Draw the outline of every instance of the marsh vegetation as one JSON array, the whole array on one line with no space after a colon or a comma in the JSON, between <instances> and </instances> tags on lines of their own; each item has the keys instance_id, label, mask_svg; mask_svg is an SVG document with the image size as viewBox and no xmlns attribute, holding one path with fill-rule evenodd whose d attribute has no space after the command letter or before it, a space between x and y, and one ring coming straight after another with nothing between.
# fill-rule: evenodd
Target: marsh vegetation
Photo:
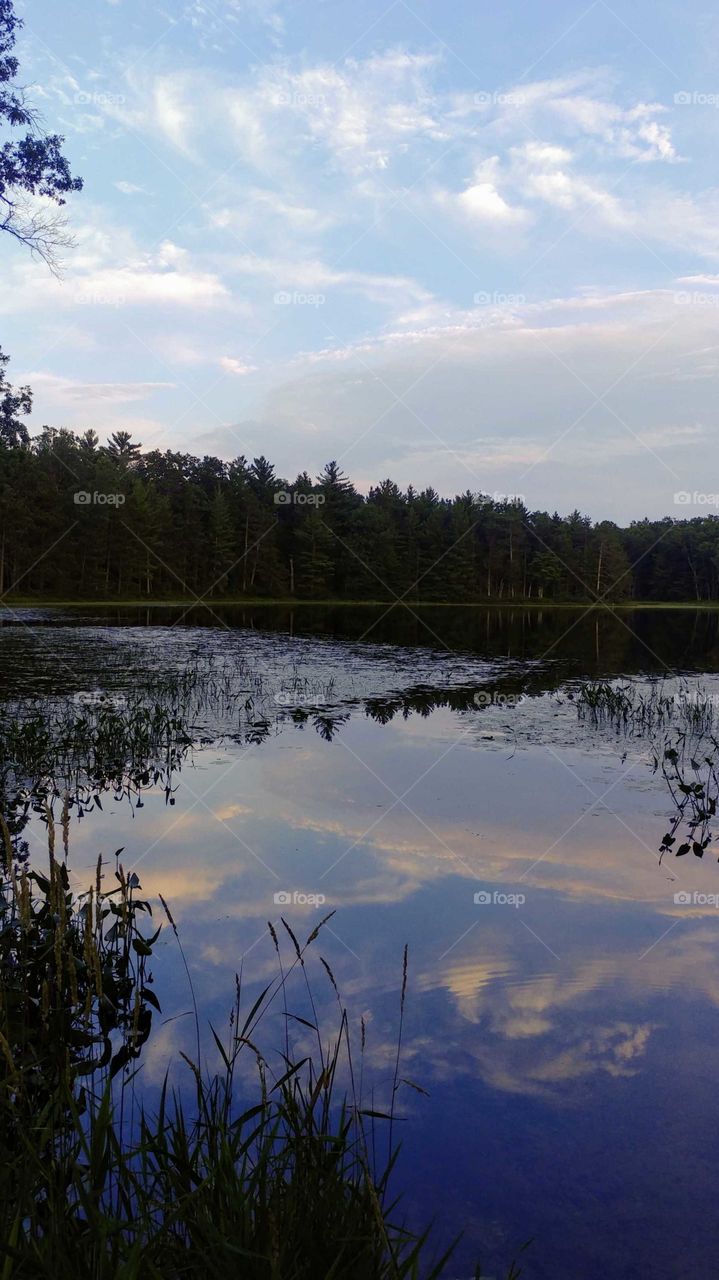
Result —
<instances>
[{"instance_id":1,"label":"marsh vegetation","mask_svg":"<svg viewBox=\"0 0 719 1280\"><path fill-rule=\"evenodd\" d=\"M427 1232L407 1230L391 1180L398 1153L395 1128L403 1092L424 1090L402 1073L401 1040L408 975L406 947L398 987L398 1036L386 1098L380 1102L364 1064L368 1027L352 1028L330 965L318 951L325 919L301 941L287 920L267 925L276 956L276 975L257 996L247 996L244 973L238 973L226 1027L210 1029L216 1053L211 1064L203 1057L200 1009L171 905L160 895L160 911L144 896L138 873L123 868L122 848L98 860L93 883L80 891L68 865L72 824L102 807L103 794L137 809L153 788L174 805L175 778L189 752L207 736L208 715L251 734L263 681L245 669L231 672L195 665L182 672L158 677L131 695L94 691L43 706L38 699L11 700L0 707L2 864L0 882L0 1275L10 1277L223 1277L236 1270L259 1280L314 1280L319 1276L371 1280L440 1276L452 1251L431 1252ZM164 1083L153 1111L142 1093L142 1052L163 1009L150 965L161 930L170 930L183 963L193 1004L196 1052L183 1057L184 1080ZM320 1022L312 986L320 981L331 991L337 1015L330 1030ZM263 1019L279 1004L286 1029L280 1044L263 1037ZM309 684L294 671L282 683L283 700L308 697ZM46 834L44 857L23 837L30 820ZM292 1053L290 1025L302 1026L308 1042L302 1055Z\"/></svg>"}]
</instances>

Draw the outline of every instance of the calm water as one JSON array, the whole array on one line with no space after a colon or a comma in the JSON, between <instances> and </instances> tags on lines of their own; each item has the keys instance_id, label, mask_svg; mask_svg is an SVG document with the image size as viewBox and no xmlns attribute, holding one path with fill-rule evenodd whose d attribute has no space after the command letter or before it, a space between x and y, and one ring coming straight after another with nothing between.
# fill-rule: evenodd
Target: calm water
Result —
<instances>
[{"instance_id":1,"label":"calm water","mask_svg":"<svg viewBox=\"0 0 719 1280\"><path fill-rule=\"evenodd\" d=\"M664 785L652 771L647 744L579 723L571 693L581 679L620 676L673 683L678 676L719 696L719 618L707 612L659 611L611 616L566 611L432 610L428 611L223 609L215 611L23 611L0 615L2 694L58 699L84 690L137 687L144 674L209 656L239 673L236 710L206 708L198 714L198 744L179 775L174 807L152 792L140 809L108 798L71 833L71 865L82 882L98 857L124 845L123 863L136 868L147 896L165 895L180 927L204 1022L225 1023L238 967L258 990L275 971L266 921L282 914L306 936L321 910L294 897L320 894L336 913L322 935L321 951L331 965L354 1025L368 1020L368 1063L380 1096L391 1078L404 942L411 951L403 1072L430 1092L401 1094L403 1155L399 1175L410 1219L436 1218L442 1240L466 1230L450 1274L468 1276L477 1254L490 1277L532 1236L524 1274L537 1280L600 1280L651 1275L656 1280L712 1275L719 1241L712 1195L719 1167L716 1047L719 1042L718 914L715 907L675 905L677 890L719 892L717 858L657 860L671 807ZM168 930L158 944L155 979L163 1010L143 1059L146 1088L154 1087L178 1048L193 1052L188 989ZM40 829L29 838L33 857L45 850Z\"/></svg>"}]
</instances>

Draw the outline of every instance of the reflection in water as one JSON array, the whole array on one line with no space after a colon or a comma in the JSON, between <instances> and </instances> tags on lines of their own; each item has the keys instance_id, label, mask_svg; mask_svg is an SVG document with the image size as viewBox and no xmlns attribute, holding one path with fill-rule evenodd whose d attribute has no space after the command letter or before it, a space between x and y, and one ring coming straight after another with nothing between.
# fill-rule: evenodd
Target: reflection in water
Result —
<instances>
[{"instance_id":1,"label":"reflection in water","mask_svg":"<svg viewBox=\"0 0 719 1280\"><path fill-rule=\"evenodd\" d=\"M368 1063L381 1079L390 1069L402 946L410 942L410 983L405 1032L405 1071L432 1096L407 1096L403 1183L413 1187L412 1212L418 1222L434 1212L448 1231L470 1224L457 1261L457 1275L480 1248L488 1274L530 1235L535 1238L525 1273L540 1280L606 1280L606 1276L710 1274L717 1115L710 1064L719 1028L719 982L712 961L717 938L716 869L707 859L659 857L659 845L675 810L647 737L577 720L575 681L625 658L628 644L610 618L580 620L561 651L543 657L566 620L486 613L470 622L461 654L397 649L397 636L375 649L351 640L280 637L263 611L260 634L186 628L164 634L154 613L149 629L70 624L51 633L70 671L44 670L41 643L21 645L8 627L0 640L15 691L35 683L57 699L75 696L82 650L85 686L124 689L163 659L170 670L211 660L228 697L213 702L201 680L176 716L191 739L173 760L171 809L164 776L143 786L140 809L111 787L71 836L71 865L82 879L102 851L125 845L124 863L138 871L146 896L165 895L179 924L204 1022L222 1023L239 963L258 991L273 971L274 957L265 922L282 914L305 930L333 908L323 948L357 1027L362 1016L368 1028ZM149 1040L142 1074L147 1089L159 1085L172 1052L192 1049L188 990L168 938L160 937L153 965L166 1021ZM715 616L677 614L640 619L640 631L658 653L676 662L688 638L709 697L717 695ZM624 675L657 670L636 645ZM34 849L33 819L23 834Z\"/></svg>"},{"instance_id":2,"label":"reflection in water","mask_svg":"<svg viewBox=\"0 0 719 1280\"><path fill-rule=\"evenodd\" d=\"M490 659L534 660L553 656L584 677L634 673L664 673L668 670L711 671L719 670L719 614L711 608L654 608L483 606L429 608L410 606L328 606L309 603L298 606L228 606L212 602L212 607L87 607L58 610L0 610L0 624L17 633L17 616L31 624L37 636L44 624L53 627L53 647L57 641L58 626L109 628L167 629L177 625L228 634L238 628L247 633L288 635L301 646L308 638L359 643L366 650L387 646L419 648L447 656L474 652Z\"/></svg>"}]
</instances>

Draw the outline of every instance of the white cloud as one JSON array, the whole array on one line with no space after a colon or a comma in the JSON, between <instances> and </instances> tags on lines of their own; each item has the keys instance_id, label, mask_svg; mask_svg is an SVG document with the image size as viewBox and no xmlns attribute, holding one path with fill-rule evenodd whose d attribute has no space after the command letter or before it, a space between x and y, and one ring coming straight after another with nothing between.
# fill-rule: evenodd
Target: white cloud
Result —
<instances>
[{"instance_id":1,"label":"white cloud","mask_svg":"<svg viewBox=\"0 0 719 1280\"><path fill-rule=\"evenodd\" d=\"M189 151L188 139L192 117L189 110L185 91L187 78L171 74L158 77L153 85L152 96L152 108L157 126L171 144L184 153Z\"/></svg>"},{"instance_id":2,"label":"white cloud","mask_svg":"<svg viewBox=\"0 0 719 1280\"><path fill-rule=\"evenodd\" d=\"M169 240L164 240L156 251L147 253L139 250L128 230L100 222L77 228L77 246L68 256L62 278L58 280L47 274L38 274L34 264L19 260L13 275L13 288L6 293L5 306L13 310L59 308L79 310L83 308L101 308L108 312L139 306L187 307L207 309L230 302L230 291L218 274L194 264L191 253Z\"/></svg>"},{"instance_id":3,"label":"white cloud","mask_svg":"<svg viewBox=\"0 0 719 1280\"><path fill-rule=\"evenodd\" d=\"M582 69L572 75L508 87L507 93L495 95L492 101L485 105L500 127L529 126L534 134L558 130L570 140L581 141L594 146L603 156L647 162L673 162L679 158L671 137L670 126L666 123L667 107L661 103L639 101L626 105L617 100L617 91L612 74L601 68Z\"/></svg>"},{"instance_id":4,"label":"white cloud","mask_svg":"<svg viewBox=\"0 0 719 1280\"><path fill-rule=\"evenodd\" d=\"M233 259L234 268L241 274L270 280L276 289L291 288L316 293L330 289L342 289L358 294L379 303L407 305L410 301L425 302L431 300L431 294L417 282L406 277L374 274L353 270L339 270L315 259L264 258L254 254L246 254Z\"/></svg>"},{"instance_id":5,"label":"white cloud","mask_svg":"<svg viewBox=\"0 0 719 1280\"><path fill-rule=\"evenodd\" d=\"M25 376L36 394L49 396L61 402L101 405L126 404L143 400L157 391L172 388L175 383L162 381L156 382L101 382L79 381L42 371L31 371Z\"/></svg>"},{"instance_id":6,"label":"white cloud","mask_svg":"<svg viewBox=\"0 0 719 1280\"><path fill-rule=\"evenodd\" d=\"M584 206L592 207L604 221L614 227L626 226L629 220L620 203L612 194L601 189L598 185L571 171L573 156L567 148L532 142L511 150L510 155L513 179L521 188L526 196L536 198L563 210L573 211Z\"/></svg>"},{"instance_id":7,"label":"white cloud","mask_svg":"<svg viewBox=\"0 0 719 1280\"><path fill-rule=\"evenodd\" d=\"M638 160L642 162L661 161L676 161L678 157L671 138L669 127L656 118L666 113L667 108L659 104L639 103L626 110L615 102L579 95L575 96L560 96L546 103L562 122L579 133L600 140L605 144L607 151L619 157Z\"/></svg>"},{"instance_id":8,"label":"white cloud","mask_svg":"<svg viewBox=\"0 0 719 1280\"><path fill-rule=\"evenodd\" d=\"M714 309L678 307L671 291L590 292L547 302L499 307L495 323L485 324L485 307L451 314L443 325L435 314L429 330L393 331L369 341L296 359L283 383L279 369L259 415L286 472L320 464L325 456L339 456L357 483L367 486L386 474L421 488L430 480L443 493L482 489L525 493L529 506L559 507L558 489L598 518L627 519L636 515L673 513L673 493L701 487L700 477L710 465L719 423L710 379L686 380L706 365L706 348L714 344ZM219 431L212 446L232 457L240 426L224 445ZM613 386L607 405L600 399Z\"/></svg>"},{"instance_id":9,"label":"white cloud","mask_svg":"<svg viewBox=\"0 0 719 1280\"><path fill-rule=\"evenodd\" d=\"M499 193L493 183L485 180L476 182L458 195L457 204L469 217L483 222L521 224L528 220L527 210L510 206Z\"/></svg>"},{"instance_id":10,"label":"white cloud","mask_svg":"<svg viewBox=\"0 0 719 1280\"><path fill-rule=\"evenodd\" d=\"M154 132L185 156L198 155L198 138L204 134L262 172L286 168L287 155L311 144L321 147L339 168L355 174L385 168L393 156L403 153L411 143L424 139L445 143L452 134L441 118L441 103L431 87L431 74L441 61L437 55L390 50L363 60L348 58L340 64L324 63L294 71L287 63L266 64L238 85L188 71L129 76L130 104L110 104L108 112L138 130ZM202 99L203 111L197 112L197 101Z\"/></svg>"},{"instance_id":11,"label":"white cloud","mask_svg":"<svg viewBox=\"0 0 719 1280\"><path fill-rule=\"evenodd\" d=\"M270 90L275 105L297 114L310 137L324 145L337 163L356 172L387 167L393 155L420 137L445 142L448 136L435 111L436 99L426 82L427 75L435 69L439 60L435 55L418 55L391 50L362 61L347 59L340 67L324 65L283 76Z\"/></svg>"},{"instance_id":12,"label":"white cloud","mask_svg":"<svg viewBox=\"0 0 719 1280\"><path fill-rule=\"evenodd\" d=\"M320 208L297 199L291 200L270 189L253 188L246 192L240 204L222 205L210 211L211 225L219 230L228 229L240 235L256 235L263 225L272 234L276 234L278 225L287 231L303 234L321 234L338 223L338 215L326 207Z\"/></svg>"},{"instance_id":13,"label":"white cloud","mask_svg":"<svg viewBox=\"0 0 719 1280\"><path fill-rule=\"evenodd\" d=\"M154 133L184 158L212 167L211 198L202 202L211 229L229 232L253 250L267 244L280 228L298 245L310 242L317 257L324 237L343 224L352 227L355 239L365 240L368 217L372 227L407 205L425 219L449 211L463 218L468 232L491 233L511 245L522 242L530 226L542 235L542 210L577 215L577 235L631 232L645 239L714 255L718 242L711 200L646 184L628 200L622 180L628 160L639 163L649 184L653 164L677 161L667 107L621 93L607 71L595 67L485 95L449 92L438 84L446 63L440 53L388 49L366 58L301 65L287 58L257 64L232 82L205 69L154 73L141 67L129 73L129 102L107 110L136 130ZM442 176L444 154L457 151L471 177L463 186Z\"/></svg>"},{"instance_id":14,"label":"white cloud","mask_svg":"<svg viewBox=\"0 0 719 1280\"><path fill-rule=\"evenodd\" d=\"M128 306L155 304L201 307L212 306L229 298L229 290L215 274L199 271L158 270L148 265L138 264L124 267L100 269L85 275L74 283L81 286L81 292L73 300L78 304Z\"/></svg>"},{"instance_id":15,"label":"white cloud","mask_svg":"<svg viewBox=\"0 0 719 1280\"><path fill-rule=\"evenodd\" d=\"M673 192L663 187L637 191L619 181L586 175L576 152L563 144L537 139L508 147L504 156L494 155L478 165L472 185L457 193L444 190L435 195L439 206L458 209L475 218L485 228L492 226L520 230L531 222L539 235L543 232L538 210L542 207L576 216L566 227L579 235L634 236L639 244L666 246L678 251L696 253L709 258L719 257L719 229L715 218L716 193L709 191L698 196L684 192ZM550 245L556 238L556 232L551 232Z\"/></svg>"},{"instance_id":16,"label":"white cloud","mask_svg":"<svg viewBox=\"0 0 719 1280\"><path fill-rule=\"evenodd\" d=\"M221 356L217 363L224 371L235 376L244 376L255 371L257 366L239 360L233 357L227 356Z\"/></svg>"}]
</instances>

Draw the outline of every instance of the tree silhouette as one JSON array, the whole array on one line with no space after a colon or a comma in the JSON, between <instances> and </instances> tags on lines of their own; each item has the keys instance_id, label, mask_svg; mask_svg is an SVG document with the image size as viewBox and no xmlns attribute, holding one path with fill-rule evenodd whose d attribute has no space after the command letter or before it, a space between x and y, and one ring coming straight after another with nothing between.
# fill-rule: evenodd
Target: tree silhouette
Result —
<instances>
[{"instance_id":1,"label":"tree silhouette","mask_svg":"<svg viewBox=\"0 0 719 1280\"><path fill-rule=\"evenodd\" d=\"M36 597L141 599L186 597L335 599L458 603L620 600L719 601L719 516L706 514L685 520L643 520L622 528L609 521L595 522L576 510L563 517L469 491L446 498L429 488L420 493L385 479L362 496L333 463L314 481L306 470L291 482L279 476L267 458L225 460L156 449L143 453L128 431L116 431L105 445L94 431L43 428L31 438L24 421L32 403L30 388L14 388L6 379L7 357L0 356L0 591L22 581L22 594Z\"/></svg>"},{"instance_id":2,"label":"tree silhouette","mask_svg":"<svg viewBox=\"0 0 719 1280\"><path fill-rule=\"evenodd\" d=\"M121 430L111 434L106 449L109 456L128 465L134 462L138 459L141 449L141 443L133 442L130 433Z\"/></svg>"},{"instance_id":3,"label":"tree silhouette","mask_svg":"<svg viewBox=\"0 0 719 1280\"><path fill-rule=\"evenodd\" d=\"M0 350L0 441L6 446L26 445L29 441L29 431L18 415L29 415L32 407L32 393L28 386L15 389L6 381L5 370L10 358Z\"/></svg>"},{"instance_id":4,"label":"tree silhouette","mask_svg":"<svg viewBox=\"0 0 719 1280\"><path fill-rule=\"evenodd\" d=\"M66 194L82 189L82 180L71 175L69 163L62 152L63 136L42 133L38 114L27 102L24 89L7 87L18 74L19 64L12 52L22 21L15 13L12 0L0 0L0 125L4 124L12 130L25 128L26 132L16 140L9 139L0 146L0 230L8 233L39 256L53 269L57 269L57 251L71 243L66 232L64 220L57 208L64 205Z\"/></svg>"}]
</instances>

